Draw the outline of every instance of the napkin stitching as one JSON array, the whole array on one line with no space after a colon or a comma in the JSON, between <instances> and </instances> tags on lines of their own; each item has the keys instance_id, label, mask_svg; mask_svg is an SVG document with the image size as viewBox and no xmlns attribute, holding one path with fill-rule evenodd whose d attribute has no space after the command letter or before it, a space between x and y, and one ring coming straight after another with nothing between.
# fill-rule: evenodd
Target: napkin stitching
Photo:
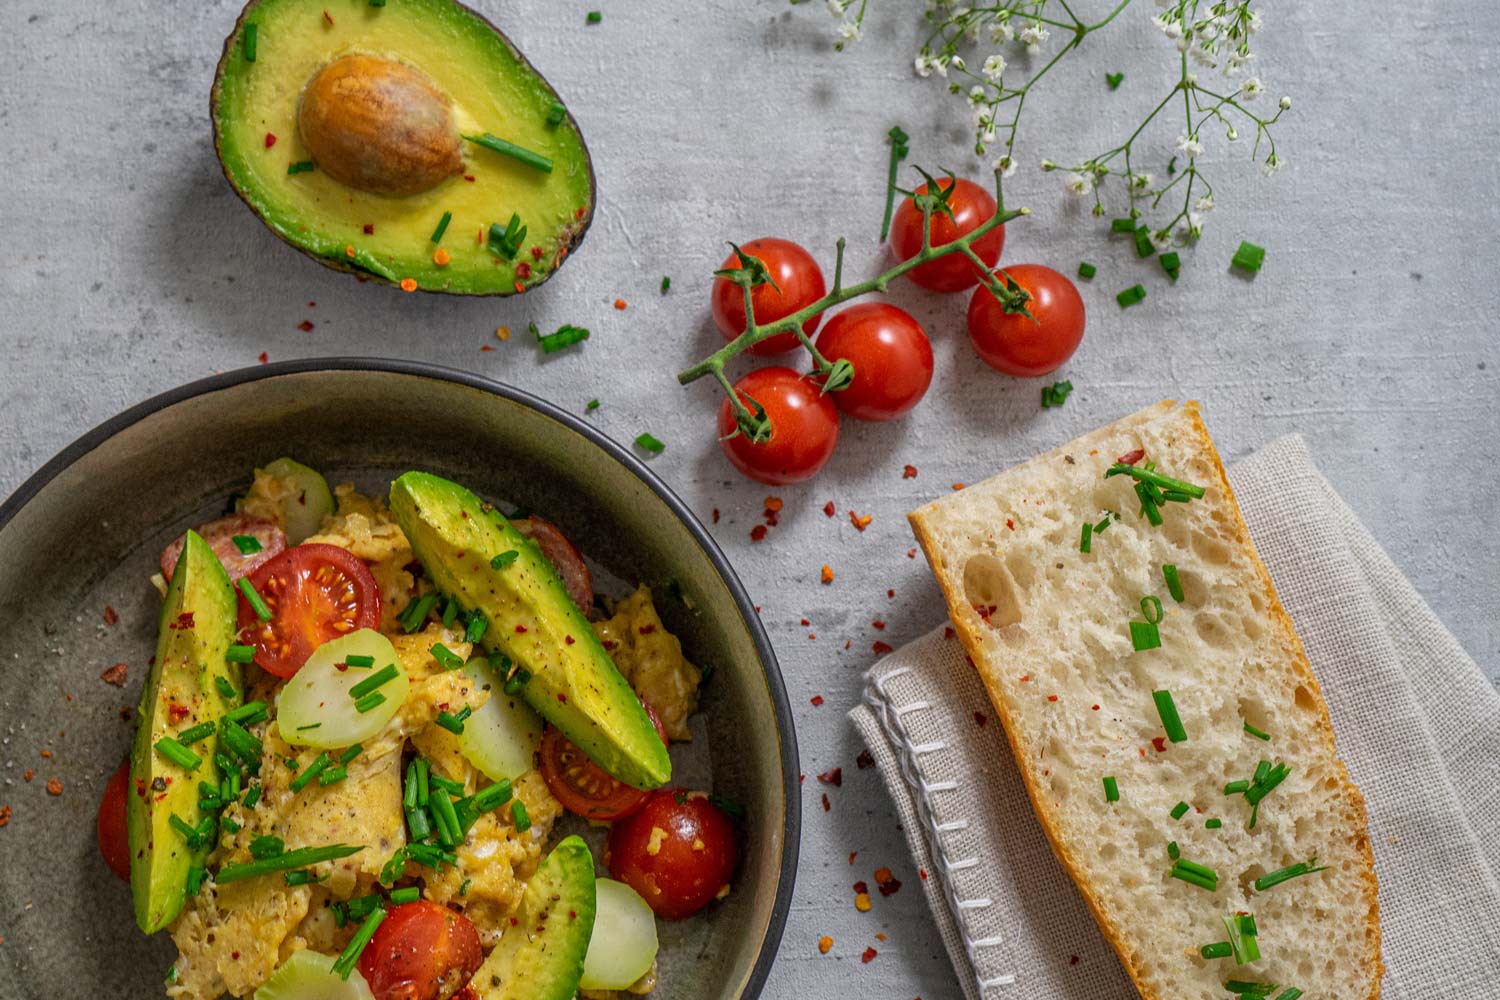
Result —
<instances>
[{"instance_id":1,"label":"napkin stitching","mask_svg":"<svg viewBox=\"0 0 1500 1000\"><path fill-rule=\"evenodd\" d=\"M968 911L989 908L994 900L987 898L966 899L959 897L952 873L975 866L979 863L978 857L951 862L943 833L965 829L970 825L967 819L951 820L941 824L937 823L930 797L932 792L958 789L958 782L951 780L929 783L918 773L916 758L922 753L944 748L944 743L916 745L907 734L902 720L905 715L918 711L931 711L931 705L923 700L896 707L883 687L886 681L911 673L911 667L900 667L879 677L871 676L864 692L864 701L875 713L897 751L901 777L911 788L917 807L917 815L927 827L943 894L955 916L960 936L972 968L978 968L977 949L1002 945L1004 938L1000 935L979 939L974 937L965 918ZM992 987L1016 984L1016 976L1002 975L977 981L981 996Z\"/></svg>"}]
</instances>

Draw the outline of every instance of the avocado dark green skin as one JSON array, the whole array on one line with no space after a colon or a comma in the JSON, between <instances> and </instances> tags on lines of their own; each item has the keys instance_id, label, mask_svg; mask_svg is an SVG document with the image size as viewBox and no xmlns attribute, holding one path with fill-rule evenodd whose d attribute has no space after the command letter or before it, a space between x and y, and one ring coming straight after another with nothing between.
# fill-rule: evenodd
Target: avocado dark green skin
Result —
<instances>
[{"instance_id":1,"label":"avocado dark green skin","mask_svg":"<svg viewBox=\"0 0 1500 1000\"><path fill-rule=\"evenodd\" d=\"M639 789L657 788L671 779L671 763L665 746L635 692L623 678L547 558L503 516L462 486L426 473L407 472L391 484L390 507L430 580L468 612L481 612L489 622L480 644L493 653L504 654L532 675L520 692L531 706L617 779ZM518 553L512 562L497 569L490 560L510 550Z\"/></svg>"},{"instance_id":2,"label":"avocado dark green skin","mask_svg":"<svg viewBox=\"0 0 1500 1000\"><path fill-rule=\"evenodd\" d=\"M247 209L280 239L305 256L330 269L357 275L361 280L394 286L396 282L350 263L312 253L296 244L267 223L254 208L250 197L236 181L225 163L218 126L220 94L225 70L233 53L235 41L245 23L259 5L260 0L248 0L226 38L215 72L210 97L210 121L213 125L215 154L226 180ZM586 142L570 110L566 110L566 119L578 132L580 149L588 172L590 190L594 192L583 217L574 221L558 232L559 243L550 268L537 280L525 286L521 293L511 288L502 288L481 292L419 287L417 291L429 294L475 297L507 297L520 294L545 284L579 248L592 222L598 198L597 179ZM488 26L526 68L540 80L547 80L504 33L490 20L466 5L454 0L454 4Z\"/></svg>"},{"instance_id":3,"label":"avocado dark green skin","mask_svg":"<svg viewBox=\"0 0 1500 1000\"><path fill-rule=\"evenodd\" d=\"M131 885L137 923L145 933L153 933L169 925L184 907L189 867L203 864L214 837L194 849L169 822L174 813L190 826L197 826L205 815L199 806L199 781L217 786L222 776L213 759L214 738L205 739L189 748L201 761L190 773L155 750L156 741L205 722L215 722L239 701L242 683L240 665L228 662L224 654L236 638L237 600L229 578L211 547L195 532L189 530L161 610L155 659L142 690L132 751L126 823L131 857ZM219 676L228 681L236 695L232 700L217 689ZM183 710L173 717L173 704Z\"/></svg>"},{"instance_id":4,"label":"avocado dark green skin","mask_svg":"<svg viewBox=\"0 0 1500 1000\"><path fill-rule=\"evenodd\" d=\"M574 834L559 842L527 883L514 924L505 934L471 981L481 1000L569 1000L576 995L594 926L597 904L593 858L585 842Z\"/></svg>"}]
</instances>

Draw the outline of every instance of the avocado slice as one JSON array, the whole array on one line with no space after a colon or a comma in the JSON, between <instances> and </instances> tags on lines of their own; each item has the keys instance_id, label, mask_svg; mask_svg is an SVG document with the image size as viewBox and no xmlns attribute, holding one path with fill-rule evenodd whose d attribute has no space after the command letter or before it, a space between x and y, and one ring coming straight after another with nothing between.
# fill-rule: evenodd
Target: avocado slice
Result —
<instances>
[{"instance_id":1,"label":"avocado slice","mask_svg":"<svg viewBox=\"0 0 1500 1000\"><path fill-rule=\"evenodd\" d=\"M225 43L213 86L210 112L223 173L239 196L276 235L328 267L368 275L413 290L483 295L515 295L545 281L579 245L592 219L596 189L591 161L578 126L550 86L506 37L485 18L454 0L249 0ZM468 140L490 134L551 161L546 170ZM509 239L490 236L508 229L513 214L518 219Z\"/></svg>"},{"instance_id":2,"label":"avocado slice","mask_svg":"<svg viewBox=\"0 0 1500 1000\"><path fill-rule=\"evenodd\" d=\"M207 814L199 807L199 782L217 786L222 774L214 761L212 737L185 748L200 761L190 771L155 748L158 742L206 722L213 723L239 703L242 691L240 665L226 661L226 652L236 636L237 603L229 578L211 547L194 531L189 530L161 610L156 654L139 701L137 728L131 754L130 792L127 798L127 828L131 859L131 885L137 923L148 934L170 925L184 906L189 868L202 863L214 839L212 833L194 847L172 822L174 815L189 827L198 827ZM220 688L221 677L235 696L229 699Z\"/></svg>"},{"instance_id":3,"label":"avocado slice","mask_svg":"<svg viewBox=\"0 0 1500 1000\"><path fill-rule=\"evenodd\" d=\"M471 981L481 1000L570 1000L578 990L596 913L596 890L593 859L585 842L575 834L564 838L541 864L527 885L512 923Z\"/></svg>"},{"instance_id":4,"label":"avocado slice","mask_svg":"<svg viewBox=\"0 0 1500 1000\"><path fill-rule=\"evenodd\" d=\"M520 691L527 702L614 777L637 788L650 789L670 781L671 765L667 750L633 690L622 677L551 564L507 519L464 487L431 474L408 471L391 484L390 507L432 582L468 612L481 612L489 622L480 643L489 651L507 656L531 675ZM517 555L499 566L495 559L513 551Z\"/></svg>"}]
</instances>

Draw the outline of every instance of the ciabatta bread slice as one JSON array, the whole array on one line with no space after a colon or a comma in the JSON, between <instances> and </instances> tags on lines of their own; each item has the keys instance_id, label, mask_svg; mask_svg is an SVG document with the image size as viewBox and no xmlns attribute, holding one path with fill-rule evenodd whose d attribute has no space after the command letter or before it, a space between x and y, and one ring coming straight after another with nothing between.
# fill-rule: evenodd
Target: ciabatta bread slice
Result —
<instances>
[{"instance_id":1,"label":"ciabatta bread slice","mask_svg":"<svg viewBox=\"0 0 1500 1000\"><path fill-rule=\"evenodd\" d=\"M1159 404L913 512L909 520L946 597L952 620L1000 716L1042 827L1142 995L1150 1000L1229 1000L1225 982L1275 984L1277 989L1247 996L1315 1000L1373 1000L1379 996L1381 971L1377 892L1362 796L1337 756L1327 706L1293 627L1254 548L1196 405ZM1105 476L1117 458L1204 488L1203 498L1162 504L1160 527L1147 522L1131 475ZM1137 650L1129 624L1157 617L1152 597L1160 600L1159 647ZM1257 889L1256 879L1312 860L1322 869ZM1168 691L1186 738L1176 742L1153 693ZM1181 860L1211 870L1217 879L1174 877L1173 843ZM1236 938L1239 953L1206 959L1199 949ZM1184 599L1172 599L1162 566L1175 565ZM1082 525L1111 521L1081 552ZM1238 914L1253 914L1256 935L1247 947ZM1110 802L1105 779L1112 778L1119 798Z\"/></svg>"}]
</instances>

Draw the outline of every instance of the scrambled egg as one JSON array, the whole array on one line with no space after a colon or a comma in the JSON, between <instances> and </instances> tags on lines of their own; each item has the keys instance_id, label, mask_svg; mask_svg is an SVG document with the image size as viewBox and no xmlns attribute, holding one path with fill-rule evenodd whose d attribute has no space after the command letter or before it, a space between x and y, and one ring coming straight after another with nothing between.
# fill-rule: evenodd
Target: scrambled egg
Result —
<instances>
[{"instance_id":1,"label":"scrambled egg","mask_svg":"<svg viewBox=\"0 0 1500 1000\"><path fill-rule=\"evenodd\" d=\"M416 585L413 575L407 568L415 559L410 544L382 501L357 494L353 485L345 483L333 488L337 506L335 512L324 519L317 533L303 542L334 545L348 550L366 562L380 589L382 601L382 632L397 630L396 617L411 599Z\"/></svg>"},{"instance_id":2,"label":"scrambled egg","mask_svg":"<svg viewBox=\"0 0 1500 1000\"><path fill-rule=\"evenodd\" d=\"M642 585L629 598L611 603L609 619L593 623L594 629L619 670L641 698L657 712L670 739L684 741L692 739L686 721L697 708L700 670L684 658L680 641L664 628L653 604L649 588Z\"/></svg>"}]
</instances>

